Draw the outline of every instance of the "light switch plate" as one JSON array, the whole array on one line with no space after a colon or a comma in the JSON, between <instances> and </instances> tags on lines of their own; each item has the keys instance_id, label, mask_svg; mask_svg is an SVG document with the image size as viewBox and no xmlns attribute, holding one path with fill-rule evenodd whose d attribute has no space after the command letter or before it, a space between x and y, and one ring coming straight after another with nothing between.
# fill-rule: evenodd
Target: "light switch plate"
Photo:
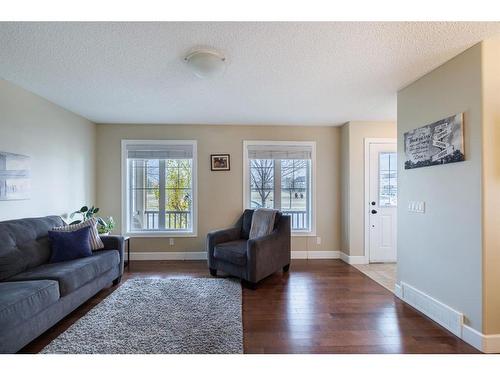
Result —
<instances>
[{"instance_id":1,"label":"light switch plate","mask_svg":"<svg viewBox=\"0 0 500 375\"><path fill-rule=\"evenodd\" d=\"M425 213L425 202L423 201L410 201L408 205L408 210L409 212L418 213Z\"/></svg>"},{"instance_id":2,"label":"light switch plate","mask_svg":"<svg viewBox=\"0 0 500 375\"><path fill-rule=\"evenodd\" d=\"M175 244L174 238L170 238L169 241L169 245L172 246Z\"/></svg>"},{"instance_id":3,"label":"light switch plate","mask_svg":"<svg viewBox=\"0 0 500 375\"><path fill-rule=\"evenodd\" d=\"M316 240L317 245L320 245L321 243L321 238L322 237L318 236L317 235Z\"/></svg>"}]
</instances>

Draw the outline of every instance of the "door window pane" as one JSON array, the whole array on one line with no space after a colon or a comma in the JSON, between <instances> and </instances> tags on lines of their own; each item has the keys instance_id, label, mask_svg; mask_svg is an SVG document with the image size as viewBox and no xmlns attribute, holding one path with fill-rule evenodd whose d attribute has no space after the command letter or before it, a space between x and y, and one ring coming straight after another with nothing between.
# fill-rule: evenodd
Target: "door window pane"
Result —
<instances>
[{"instance_id":1,"label":"door window pane","mask_svg":"<svg viewBox=\"0 0 500 375\"><path fill-rule=\"evenodd\" d=\"M397 154L394 152L381 152L379 155L379 205L388 207L393 206L397 206Z\"/></svg>"}]
</instances>

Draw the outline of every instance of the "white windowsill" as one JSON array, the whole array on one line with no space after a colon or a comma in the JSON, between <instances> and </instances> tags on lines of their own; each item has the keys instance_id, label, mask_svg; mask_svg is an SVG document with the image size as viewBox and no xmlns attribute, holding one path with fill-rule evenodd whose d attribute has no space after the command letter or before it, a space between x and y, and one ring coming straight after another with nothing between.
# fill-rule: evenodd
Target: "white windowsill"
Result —
<instances>
[{"instance_id":1,"label":"white windowsill","mask_svg":"<svg viewBox=\"0 0 500 375\"><path fill-rule=\"evenodd\" d=\"M193 232L177 232L157 231L150 231L146 232L128 232L122 235L126 236L138 238L145 237L143 238L156 237L182 237L189 238L198 237L197 233Z\"/></svg>"},{"instance_id":2,"label":"white windowsill","mask_svg":"<svg viewBox=\"0 0 500 375\"><path fill-rule=\"evenodd\" d=\"M316 233L314 232L305 232L295 231L297 232L292 232L291 235L293 237L315 237L316 235Z\"/></svg>"},{"instance_id":3,"label":"white windowsill","mask_svg":"<svg viewBox=\"0 0 500 375\"><path fill-rule=\"evenodd\" d=\"M143 238L156 237L175 237L194 238L199 236L195 233L191 233L167 232L130 232L122 234L125 236L138 238L145 237ZM310 232L292 232L291 235L293 237L316 237L316 233Z\"/></svg>"}]
</instances>

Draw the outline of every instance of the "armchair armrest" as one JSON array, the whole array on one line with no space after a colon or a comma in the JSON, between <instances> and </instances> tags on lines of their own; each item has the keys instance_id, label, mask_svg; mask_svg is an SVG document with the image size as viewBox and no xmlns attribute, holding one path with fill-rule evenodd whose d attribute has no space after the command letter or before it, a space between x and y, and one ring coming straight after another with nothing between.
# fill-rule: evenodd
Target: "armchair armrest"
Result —
<instances>
[{"instance_id":1,"label":"armchair armrest","mask_svg":"<svg viewBox=\"0 0 500 375\"><path fill-rule=\"evenodd\" d=\"M120 267L121 273L123 273L124 265L124 238L123 236L113 235L107 235L105 236L100 236L101 239L104 244L104 248L99 250L118 250L120 258Z\"/></svg>"},{"instance_id":2,"label":"armchair armrest","mask_svg":"<svg viewBox=\"0 0 500 375\"><path fill-rule=\"evenodd\" d=\"M248 279L252 282L256 282L285 266L290 263L291 253L291 239L290 218L286 216L281 219L280 226L270 234L265 236L249 240L247 244L247 251Z\"/></svg>"},{"instance_id":3,"label":"armchair armrest","mask_svg":"<svg viewBox=\"0 0 500 375\"><path fill-rule=\"evenodd\" d=\"M282 240L287 239L280 234L278 230L274 230L271 234L257 238L252 239L248 240L247 247L247 254L248 258L257 258L258 253L269 253L277 246L285 244L286 243ZM265 255L261 254L259 255Z\"/></svg>"},{"instance_id":4,"label":"armchair armrest","mask_svg":"<svg viewBox=\"0 0 500 375\"><path fill-rule=\"evenodd\" d=\"M231 228L213 231L208 233L206 242L207 258L210 266L212 260L215 246L220 243L239 240L240 238L241 227L233 227Z\"/></svg>"}]
</instances>

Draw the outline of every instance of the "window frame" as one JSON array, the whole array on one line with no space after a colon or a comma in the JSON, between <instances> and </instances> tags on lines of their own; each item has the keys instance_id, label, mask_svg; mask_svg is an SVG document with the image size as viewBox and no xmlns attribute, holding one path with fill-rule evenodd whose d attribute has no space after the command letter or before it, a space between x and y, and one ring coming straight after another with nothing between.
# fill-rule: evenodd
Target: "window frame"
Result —
<instances>
[{"instance_id":1,"label":"window frame","mask_svg":"<svg viewBox=\"0 0 500 375\"><path fill-rule=\"evenodd\" d=\"M197 140L139 140L121 139L121 193L122 197L121 212L121 229L122 235L132 237L197 237L198 221L198 198L197 173L198 169L197 152ZM130 222L128 213L129 209L130 195L129 188L129 170L127 160L127 145L139 145L191 145L193 150L192 165L192 226L191 230L174 230L162 230L130 231Z\"/></svg>"},{"instance_id":2,"label":"window frame","mask_svg":"<svg viewBox=\"0 0 500 375\"><path fill-rule=\"evenodd\" d=\"M249 166L248 149L249 146L300 146L311 147L311 164L310 171L311 175L310 184L310 197L311 219L311 226L310 230L292 230L291 235L294 237L312 237L316 236L317 211L316 176L316 141L267 141L243 140L243 147L243 209L251 208L250 168Z\"/></svg>"}]
</instances>

